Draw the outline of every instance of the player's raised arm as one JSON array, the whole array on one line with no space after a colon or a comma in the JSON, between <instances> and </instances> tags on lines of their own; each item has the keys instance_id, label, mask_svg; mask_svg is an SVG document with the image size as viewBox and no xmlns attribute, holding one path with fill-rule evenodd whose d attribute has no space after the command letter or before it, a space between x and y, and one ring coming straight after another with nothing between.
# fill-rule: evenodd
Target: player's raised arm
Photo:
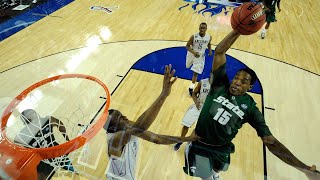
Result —
<instances>
[{"instance_id":1,"label":"player's raised arm","mask_svg":"<svg viewBox=\"0 0 320 180\"><path fill-rule=\"evenodd\" d=\"M226 52L237 39L240 35L241 34L235 31L232 31L221 41L215 49L214 56L214 58L212 68L212 72L213 72L226 63L226 55L225 57Z\"/></svg>"},{"instance_id":2,"label":"player's raised arm","mask_svg":"<svg viewBox=\"0 0 320 180\"><path fill-rule=\"evenodd\" d=\"M199 57L200 57L199 53L195 52L192 48L193 40L194 42L194 36L192 35L188 41L186 45L187 50L193 54L194 56L198 58Z\"/></svg>"},{"instance_id":3,"label":"player's raised arm","mask_svg":"<svg viewBox=\"0 0 320 180\"><path fill-rule=\"evenodd\" d=\"M162 91L158 98L154 101L152 105L139 117L133 126L135 128L140 128L143 130L144 130L148 129L155 119L159 112L162 106L166 99L170 94L171 92L171 88L175 81L176 81L177 77L173 78L175 71L176 70L171 70L172 67L171 64L165 66L165 70L164 74Z\"/></svg>"}]
</instances>

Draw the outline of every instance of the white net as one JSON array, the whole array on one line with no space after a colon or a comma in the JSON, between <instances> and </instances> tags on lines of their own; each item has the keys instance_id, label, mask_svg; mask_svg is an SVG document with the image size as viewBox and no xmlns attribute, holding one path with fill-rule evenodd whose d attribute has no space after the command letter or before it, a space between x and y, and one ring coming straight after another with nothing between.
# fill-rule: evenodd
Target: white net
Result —
<instances>
[{"instance_id":1,"label":"white net","mask_svg":"<svg viewBox=\"0 0 320 180\"><path fill-rule=\"evenodd\" d=\"M16 144L29 148L47 148L59 145L67 142L83 134L88 129L98 121L102 114L106 101L107 94L103 88L96 82L90 80L78 78L65 79L57 80L39 87L27 94L27 95L12 112L6 127L6 134L9 139ZM90 179L96 179L85 171L88 168L92 168L86 164L91 155L89 143L84 146L68 154L62 156L49 159L44 159L37 168L38 176L47 178L54 174L61 178L65 177L84 176ZM94 148L99 148L99 146Z\"/></svg>"}]
</instances>

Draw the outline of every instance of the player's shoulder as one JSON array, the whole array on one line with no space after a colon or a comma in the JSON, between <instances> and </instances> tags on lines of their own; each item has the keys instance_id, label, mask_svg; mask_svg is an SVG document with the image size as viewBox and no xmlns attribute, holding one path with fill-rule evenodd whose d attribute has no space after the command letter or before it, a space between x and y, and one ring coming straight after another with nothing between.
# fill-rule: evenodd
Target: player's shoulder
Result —
<instances>
[{"instance_id":1,"label":"player's shoulder","mask_svg":"<svg viewBox=\"0 0 320 180\"><path fill-rule=\"evenodd\" d=\"M242 96L246 98L246 100L250 101L251 102L255 102L255 101L252 96L247 93L246 93Z\"/></svg>"},{"instance_id":2,"label":"player's shoulder","mask_svg":"<svg viewBox=\"0 0 320 180\"><path fill-rule=\"evenodd\" d=\"M250 109L251 109L256 106L257 103L255 101L252 96L251 96L247 93L246 92L244 96L243 94L244 98L244 102L245 100L247 107L248 105Z\"/></svg>"}]
</instances>

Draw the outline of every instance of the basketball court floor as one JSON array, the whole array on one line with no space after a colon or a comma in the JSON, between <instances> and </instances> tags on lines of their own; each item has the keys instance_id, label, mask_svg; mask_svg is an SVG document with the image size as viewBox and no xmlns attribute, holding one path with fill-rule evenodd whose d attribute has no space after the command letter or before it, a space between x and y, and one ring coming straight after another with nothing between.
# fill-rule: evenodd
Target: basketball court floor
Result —
<instances>
[{"instance_id":1,"label":"basketball court floor","mask_svg":"<svg viewBox=\"0 0 320 180\"><path fill-rule=\"evenodd\" d=\"M122 1L90 1L76 0L5 39L0 42L0 80L2 87L0 91L1 96L0 107L1 114L11 101L26 88L39 81L60 74L75 73L91 75L105 83L112 94L110 107L118 109L134 122L144 112L157 97L161 91L163 66L170 63L177 71L178 79L174 85L170 96L166 101L157 118L149 130L156 133L179 136L182 128L181 119L193 100L187 95L192 72L185 68L185 45L192 34L197 33L200 22L206 22L208 26L207 33L212 36L213 49L231 30L230 19L233 7L211 3L203 4L188 0L164 1L146 0L142 2L132 0ZM320 35L320 2L308 0L304 1L294 0L290 1L281 1L282 12L276 14L278 22L272 23L265 39L260 38L260 32L249 36L241 36L228 52L228 65L231 73L244 64L256 71L259 81L256 91L250 93L254 98L265 117L267 124L274 136L278 139L302 161L308 165L316 164L320 168L320 149L319 136L320 116L318 111L320 99L320 61L318 55ZM307 179L305 175L284 163L268 151L264 151L263 144L253 128L249 125L244 125L233 142L236 146L236 151L231 157L231 164L228 171L220 173L223 179L241 179L245 180L268 179L274 180L283 179ZM140 144L136 169L136 179L175 180L199 179L187 175L183 172L185 143L178 152L173 151L173 145L156 145L140 139ZM56 172L51 179L106 179L105 173L108 163L105 131L101 130L88 144L89 150L85 159L80 152L77 162L85 168L85 172L79 175L63 177ZM60 110L70 106L70 97L66 96L58 105ZM206 57L206 65L210 70L212 57ZM109 9L108 11L98 8L92 10L91 6L101 6ZM102 95L97 94L95 102L100 103ZM207 77L208 70L202 77Z\"/></svg>"}]
</instances>

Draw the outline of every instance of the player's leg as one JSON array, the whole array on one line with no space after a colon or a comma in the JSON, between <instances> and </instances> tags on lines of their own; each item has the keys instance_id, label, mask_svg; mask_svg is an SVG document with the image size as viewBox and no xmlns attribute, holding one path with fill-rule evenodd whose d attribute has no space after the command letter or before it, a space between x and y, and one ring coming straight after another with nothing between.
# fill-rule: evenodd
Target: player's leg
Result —
<instances>
[{"instance_id":1,"label":"player's leg","mask_svg":"<svg viewBox=\"0 0 320 180\"><path fill-rule=\"evenodd\" d=\"M181 136L185 137L187 133L189 128L197 121L200 114L200 110L198 110L195 104L192 104L188 109L185 114L182 120L182 124L183 126L181 134ZM182 143L178 143L174 146L174 150L177 151L180 147Z\"/></svg>"},{"instance_id":2,"label":"player's leg","mask_svg":"<svg viewBox=\"0 0 320 180\"><path fill-rule=\"evenodd\" d=\"M185 126L183 126L181 133L181 137L185 137L188 131L189 127ZM175 151L179 150L179 149L182 144L183 143L177 143L176 145L175 143L174 149Z\"/></svg>"},{"instance_id":3,"label":"player's leg","mask_svg":"<svg viewBox=\"0 0 320 180\"><path fill-rule=\"evenodd\" d=\"M192 97L193 90L195 86L195 82L197 81L197 78L199 74L202 74L204 67L205 62L205 58L204 55L201 55L201 57L195 59L193 64L191 68L191 69L193 72L192 82L189 88L190 97L191 95Z\"/></svg>"},{"instance_id":4,"label":"player's leg","mask_svg":"<svg viewBox=\"0 0 320 180\"><path fill-rule=\"evenodd\" d=\"M194 90L196 81L198 77L198 73L194 72L193 71L192 81L189 87L189 95L192 96L193 90Z\"/></svg>"},{"instance_id":5,"label":"player's leg","mask_svg":"<svg viewBox=\"0 0 320 180\"><path fill-rule=\"evenodd\" d=\"M267 22L264 29L263 29L261 33L261 37L263 40L266 36L267 31L270 25L270 22Z\"/></svg>"},{"instance_id":6,"label":"player's leg","mask_svg":"<svg viewBox=\"0 0 320 180\"><path fill-rule=\"evenodd\" d=\"M193 63L195 58L195 56L188 51L186 57L186 68L188 68L189 69Z\"/></svg>"},{"instance_id":7,"label":"player's leg","mask_svg":"<svg viewBox=\"0 0 320 180\"><path fill-rule=\"evenodd\" d=\"M207 145L203 145L200 141L195 141L190 143L186 146L185 153L185 163L184 172L190 176L199 177L203 179L208 179L212 178L214 180L219 180L219 175L220 171L227 171L230 164L230 155L233 151L231 145L229 149L229 147L212 147Z\"/></svg>"},{"instance_id":8,"label":"player's leg","mask_svg":"<svg viewBox=\"0 0 320 180\"><path fill-rule=\"evenodd\" d=\"M195 58L196 60L195 56L188 51L186 57L186 68L189 68L193 65ZM195 86L194 81L193 83L193 79L189 87L189 92L190 94L190 89L193 90ZM194 77L191 78L194 79ZM191 94L192 96L192 93Z\"/></svg>"},{"instance_id":9,"label":"player's leg","mask_svg":"<svg viewBox=\"0 0 320 180\"><path fill-rule=\"evenodd\" d=\"M200 178L203 180L220 180L219 172L221 171L217 170L212 170L212 175L208 177L204 178Z\"/></svg>"},{"instance_id":10,"label":"player's leg","mask_svg":"<svg viewBox=\"0 0 320 180\"><path fill-rule=\"evenodd\" d=\"M219 174L216 176L212 175L206 178L200 178L203 180L220 180L220 178Z\"/></svg>"},{"instance_id":11,"label":"player's leg","mask_svg":"<svg viewBox=\"0 0 320 180\"><path fill-rule=\"evenodd\" d=\"M38 179L40 180L44 180L48 178L48 177L54 169L55 168L50 165L42 161L40 161L39 165L37 167Z\"/></svg>"},{"instance_id":12,"label":"player's leg","mask_svg":"<svg viewBox=\"0 0 320 180\"><path fill-rule=\"evenodd\" d=\"M269 29L271 21L272 22L276 22L275 11L269 11L271 12L267 12L266 15L267 15L266 18L266 24L261 33L261 37L263 40L266 36L267 30Z\"/></svg>"}]
</instances>

